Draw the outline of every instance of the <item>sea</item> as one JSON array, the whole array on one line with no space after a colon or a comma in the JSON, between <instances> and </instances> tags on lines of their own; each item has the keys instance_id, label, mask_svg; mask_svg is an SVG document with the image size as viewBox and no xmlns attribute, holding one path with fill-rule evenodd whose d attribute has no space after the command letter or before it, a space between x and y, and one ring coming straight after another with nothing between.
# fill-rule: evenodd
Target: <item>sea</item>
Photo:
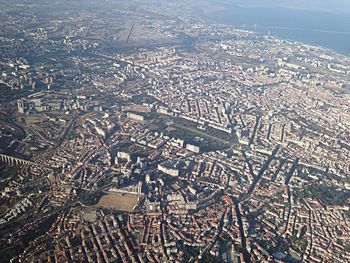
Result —
<instances>
[{"instance_id":1,"label":"sea","mask_svg":"<svg viewBox=\"0 0 350 263\"><path fill-rule=\"evenodd\" d=\"M199 9L195 12L202 17L221 23L233 25L237 27L259 32L265 34L273 35L283 39L292 40L308 44L320 46L324 47L345 55L350 55L350 14L321 11L313 11L298 9L294 9L278 7L244 7L232 4L223 10L212 12L209 17L204 15Z\"/></svg>"}]
</instances>

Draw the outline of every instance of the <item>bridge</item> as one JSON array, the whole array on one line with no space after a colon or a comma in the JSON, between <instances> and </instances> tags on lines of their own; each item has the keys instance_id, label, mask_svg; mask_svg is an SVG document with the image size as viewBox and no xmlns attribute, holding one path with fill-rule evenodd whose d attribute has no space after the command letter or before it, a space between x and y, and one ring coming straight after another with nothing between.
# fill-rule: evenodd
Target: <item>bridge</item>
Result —
<instances>
[{"instance_id":1,"label":"bridge","mask_svg":"<svg viewBox=\"0 0 350 263\"><path fill-rule=\"evenodd\" d=\"M3 154L0 154L0 160L6 164L13 166L16 165L40 165L34 162L19 158Z\"/></svg>"}]
</instances>

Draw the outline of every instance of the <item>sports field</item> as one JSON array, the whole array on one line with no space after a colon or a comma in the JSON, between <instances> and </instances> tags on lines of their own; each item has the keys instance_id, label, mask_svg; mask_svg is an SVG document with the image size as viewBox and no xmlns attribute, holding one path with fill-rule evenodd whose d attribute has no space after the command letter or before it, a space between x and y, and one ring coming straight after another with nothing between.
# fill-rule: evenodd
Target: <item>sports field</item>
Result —
<instances>
[{"instance_id":1,"label":"sports field","mask_svg":"<svg viewBox=\"0 0 350 263\"><path fill-rule=\"evenodd\" d=\"M112 209L117 210L130 212L132 211L134 206L137 204L139 196L135 194L121 193L108 193L100 198L100 199L96 206L99 207Z\"/></svg>"}]
</instances>

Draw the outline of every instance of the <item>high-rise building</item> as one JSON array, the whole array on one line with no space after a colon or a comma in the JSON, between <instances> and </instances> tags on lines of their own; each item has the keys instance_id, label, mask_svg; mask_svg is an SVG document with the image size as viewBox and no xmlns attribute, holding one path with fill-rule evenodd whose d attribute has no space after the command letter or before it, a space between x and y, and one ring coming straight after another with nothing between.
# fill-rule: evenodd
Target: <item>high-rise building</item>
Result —
<instances>
[{"instance_id":1,"label":"high-rise building","mask_svg":"<svg viewBox=\"0 0 350 263\"><path fill-rule=\"evenodd\" d=\"M20 113L24 113L25 111L25 101L22 99L21 99L17 101L18 112Z\"/></svg>"},{"instance_id":2,"label":"high-rise building","mask_svg":"<svg viewBox=\"0 0 350 263\"><path fill-rule=\"evenodd\" d=\"M144 117L141 115L129 112L127 112L127 118L128 118L135 121L142 121L140 122L144 121Z\"/></svg>"}]
</instances>

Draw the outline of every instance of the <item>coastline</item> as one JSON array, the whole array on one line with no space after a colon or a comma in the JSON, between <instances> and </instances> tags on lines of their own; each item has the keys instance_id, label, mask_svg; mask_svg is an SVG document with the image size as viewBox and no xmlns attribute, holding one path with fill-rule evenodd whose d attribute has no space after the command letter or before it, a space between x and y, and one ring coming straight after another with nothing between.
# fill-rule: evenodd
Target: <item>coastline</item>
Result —
<instances>
[{"instance_id":1,"label":"coastline","mask_svg":"<svg viewBox=\"0 0 350 263\"><path fill-rule=\"evenodd\" d=\"M350 56L350 30L343 25L334 25L335 21L329 25L324 22L326 15L337 16L334 13L314 12L293 9L293 13L298 13L299 18L304 15L313 14L314 17L308 17L304 18L310 23L306 23L305 27L301 27L302 22L298 21L294 26L287 20L292 18L292 13L285 21L279 22L281 14L278 14L276 21L263 21L264 17L277 10L282 10L286 12L287 8L252 8L233 6L223 6L212 11L208 11L208 6L197 5L192 8L195 15L206 22L228 25L258 33L265 35L271 35L283 40L302 43L329 50L342 55ZM323 15L321 26L318 28L314 26L316 17L318 14ZM259 17L253 16L261 9L267 12ZM250 16L254 18L249 22ZM342 16L340 20L345 19ZM338 26L340 28L333 29ZM246 17L244 16L250 14ZM349 26L350 29L350 21Z\"/></svg>"}]
</instances>

